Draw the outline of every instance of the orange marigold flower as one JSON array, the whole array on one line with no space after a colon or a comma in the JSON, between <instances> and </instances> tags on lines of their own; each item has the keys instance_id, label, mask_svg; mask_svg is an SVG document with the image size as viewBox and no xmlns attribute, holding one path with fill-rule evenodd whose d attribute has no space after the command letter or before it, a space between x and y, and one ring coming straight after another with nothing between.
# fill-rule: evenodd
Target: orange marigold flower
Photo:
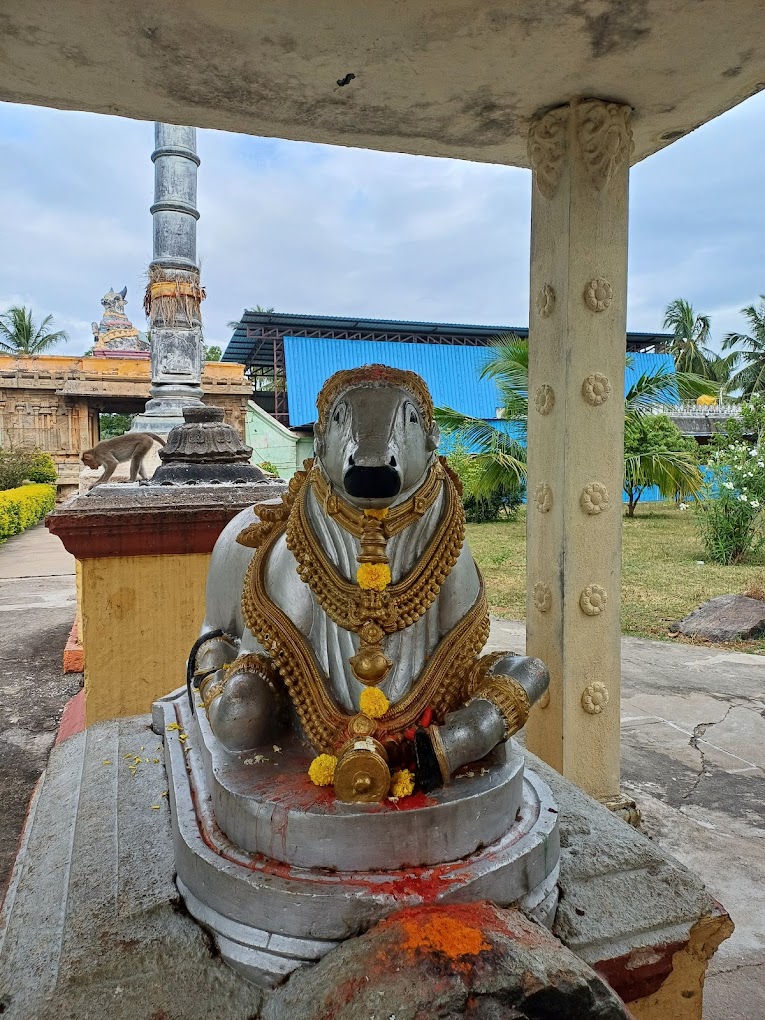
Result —
<instances>
[{"instance_id":1,"label":"orange marigold flower","mask_svg":"<svg viewBox=\"0 0 765 1020\"><path fill-rule=\"evenodd\" d=\"M327 754L319 754L311 763L309 767L308 774L311 781L318 786L327 786L333 783L337 759L335 756Z\"/></svg>"},{"instance_id":2,"label":"orange marigold flower","mask_svg":"<svg viewBox=\"0 0 765 1020\"><path fill-rule=\"evenodd\" d=\"M414 790L414 775L409 769L403 769L394 772L391 779L391 786L389 796L395 798L403 798L411 795Z\"/></svg>"},{"instance_id":3,"label":"orange marigold flower","mask_svg":"<svg viewBox=\"0 0 765 1020\"><path fill-rule=\"evenodd\" d=\"M372 687L368 687L363 690L360 697L360 708L361 712L373 719L381 718L389 708L389 701L383 692L376 688Z\"/></svg>"},{"instance_id":4,"label":"orange marigold flower","mask_svg":"<svg viewBox=\"0 0 765 1020\"><path fill-rule=\"evenodd\" d=\"M385 563L362 563L359 567L357 573L357 583L362 589L369 590L384 591L391 581L391 574L389 565Z\"/></svg>"}]
</instances>

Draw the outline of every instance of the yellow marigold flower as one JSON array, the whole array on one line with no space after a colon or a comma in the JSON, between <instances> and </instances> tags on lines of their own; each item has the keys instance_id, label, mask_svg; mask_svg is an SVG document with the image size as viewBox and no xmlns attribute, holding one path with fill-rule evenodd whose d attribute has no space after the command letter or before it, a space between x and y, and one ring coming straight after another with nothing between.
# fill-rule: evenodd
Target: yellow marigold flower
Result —
<instances>
[{"instance_id":1,"label":"yellow marigold flower","mask_svg":"<svg viewBox=\"0 0 765 1020\"><path fill-rule=\"evenodd\" d=\"M385 563L362 563L359 567L357 573L357 583L362 589L369 590L384 591L391 581L391 574L389 565Z\"/></svg>"},{"instance_id":2,"label":"yellow marigold flower","mask_svg":"<svg viewBox=\"0 0 765 1020\"><path fill-rule=\"evenodd\" d=\"M395 798L403 798L411 795L414 790L414 776L412 772L406 769L393 772L389 796Z\"/></svg>"},{"instance_id":3,"label":"yellow marigold flower","mask_svg":"<svg viewBox=\"0 0 765 1020\"><path fill-rule=\"evenodd\" d=\"M363 690L360 697L360 709L362 713L373 719L381 718L389 708L389 703L387 698L383 692L376 688L372 687L368 687Z\"/></svg>"},{"instance_id":4,"label":"yellow marigold flower","mask_svg":"<svg viewBox=\"0 0 765 1020\"><path fill-rule=\"evenodd\" d=\"M379 520L383 520L387 517L388 513L388 508L378 509L380 510L370 509L364 509L364 515L371 518Z\"/></svg>"},{"instance_id":5,"label":"yellow marigold flower","mask_svg":"<svg viewBox=\"0 0 765 1020\"><path fill-rule=\"evenodd\" d=\"M311 781L318 786L327 786L333 783L337 759L335 756L327 754L319 754L311 763L309 767L308 774Z\"/></svg>"}]
</instances>

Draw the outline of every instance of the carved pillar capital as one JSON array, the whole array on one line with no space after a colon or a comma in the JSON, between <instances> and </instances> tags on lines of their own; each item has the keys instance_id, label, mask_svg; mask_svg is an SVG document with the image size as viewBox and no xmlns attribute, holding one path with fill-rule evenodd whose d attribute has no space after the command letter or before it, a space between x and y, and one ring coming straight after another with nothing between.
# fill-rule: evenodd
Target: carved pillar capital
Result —
<instances>
[{"instance_id":1,"label":"carved pillar capital","mask_svg":"<svg viewBox=\"0 0 765 1020\"><path fill-rule=\"evenodd\" d=\"M548 111L532 121L528 137L528 155L536 186L546 199L552 199L556 192L563 172L564 160L572 145L585 166L589 179L596 189L601 190L606 186L616 170L629 160L634 147L631 129L631 108L627 105L599 100L574 101ZM570 140L569 127L573 128L574 142Z\"/></svg>"},{"instance_id":2,"label":"carved pillar capital","mask_svg":"<svg viewBox=\"0 0 765 1020\"><path fill-rule=\"evenodd\" d=\"M555 195L562 174L564 160L568 147L568 124L571 107L567 104L551 110L531 122L528 138L528 154L535 184L543 196L549 200Z\"/></svg>"},{"instance_id":3,"label":"carved pillar capital","mask_svg":"<svg viewBox=\"0 0 765 1020\"><path fill-rule=\"evenodd\" d=\"M631 110L630 106L597 100L589 100L575 104L576 135L579 153L592 183L600 191L608 184L613 175L624 163L628 163L634 147L630 122Z\"/></svg>"}]
</instances>

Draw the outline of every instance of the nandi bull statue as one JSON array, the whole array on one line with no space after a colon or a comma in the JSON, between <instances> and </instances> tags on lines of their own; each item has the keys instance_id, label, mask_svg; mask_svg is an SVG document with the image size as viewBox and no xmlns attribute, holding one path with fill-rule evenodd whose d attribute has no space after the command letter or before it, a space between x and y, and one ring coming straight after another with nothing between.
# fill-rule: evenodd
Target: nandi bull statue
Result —
<instances>
[{"instance_id":1,"label":"nandi bull statue","mask_svg":"<svg viewBox=\"0 0 765 1020\"><path fill-rule=\"evenodd\" d=\"M188 671L202 699L213 735L232 753L279 743L286 727L294 727L317 755L309 774L318 785L333 784L336 797L344 802L381 802L391 793L391 773L404 778L393 791L404 796L416 786L425 794L446 783L461 766L481 759L525 724L531 705L547 690L548 673L540 660L501 653L481 656L489 631L488 607L482 578L467 546L459 481L437 452L440 437L425 381L412 372L374 365L333 374L319 393L314 456L292 480L281 502L270 501L238 514L221 534L212 556L207 587L205 620Z\"/></svg>"}]
</instances>

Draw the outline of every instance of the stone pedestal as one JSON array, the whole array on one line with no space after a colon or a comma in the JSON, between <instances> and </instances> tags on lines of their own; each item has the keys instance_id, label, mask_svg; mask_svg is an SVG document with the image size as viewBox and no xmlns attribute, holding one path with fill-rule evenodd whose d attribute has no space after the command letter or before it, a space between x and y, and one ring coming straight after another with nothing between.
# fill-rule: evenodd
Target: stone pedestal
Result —
<instances>
[{"instance_id":1,"label":"stone pedestal","mask_svg":"<svg viewBox=\"0 0 765 1020\"><path fill-rule=\"evenodd\" d=\"M289 983L277 993L264 993L224 963L212 940L181 905L175 879L174 826L200 831L193 809L176 810L166 793L170 786L161 739L151 731L149 716L94 725L55 748L32 803L20 851L0 918L0 1004L4 1020L58 1020L62 1017L156 1020L162 1015L187 1020L254 1020L285 1015L274 1011L299 998L310 982ZM704 975L710 956L733 928L727 916L705 891L699 880L656 846L529 754L525 765L549 787L557 804L561 849L559 885L563 893L552 928L559 941L607 980L638 1020L701 1020ZM368 1017L363 998L372 987L381 1003L394 987L364 967L362 984L343 988L357 1008L351 1015ZM182 743L176 730L170 730L166 752L204 773L199 744L190 733ZM320 938L304 941L304 967L309 967L325 948ZM208 850L211 858L230 845L218 830ZM500 979L499 956L481 955L495 981ZM340 878L327 870L324 880L330 905ZM402 878L401 895L392 910L412 902L411 888ZM337 963L357 958L356 940L347 942ZM449 960L446 977L453 982L465 960ZM541 930L535 944L547 954L553 944ZM491 942L493 926L483 920L478 927ZM325 974L335 958L335 949L321 963ZM251 871L253 888L262 881L263 871ZM271 950L286 946L281 936L272 940ZM391 876L382 872L377 880L384 889ZM488 990L476 983L470 994L482 995ZM444 916L467 923L466 915L450 913ZM232 922L231 942L240 931Z\"/></svg>"},{"instance_id":2,"label":"stone pedestal","mask_svg":"<svg viewBox=\"0 0 765 1020\"><path fill-rule=\"evenodd\" d=\"M85 660L86 719L88 723L148 711L153 701L185 673L186 660L204 619L204 594L210 555L219 533L238 512L256 502L279 497L285 488L282 482L247 485L211 485L153 488L135 485L101 485L49 514L46 523L78 561L80 634Z\"/></svg>"},{"instance_id":3,"label":"stone pedestal","mask_svg":"<svg viewBox=\"0 0 765 1020\"><path fill-rule=\"evenodd\" d=\"M294 969L321 957L344 940L363 931L394 910L413 905L489 900L503 905L519 903L546 924L552 923L557 903L558 857L558 809L547 786L525 768L521 753L509 743L482 761L461 770L450 786L429 797L422 794L381 804L343 804L330 789L316 788L306 776L314 751L288 733L280 744L237 754L227 752L212 734L202 709L192 716L185 689L154 706L154 727L165 736L165 759L169 777L178 885L190 913L213 932L223 958L243 976L267 988L279 983Z\"/></svg>"},{"instance_id":4,"label":"stone pedestal","mask_svg":"<svg viewBox=\"0 0 765 1020\"><path fill-rule=\"evenodd\" d=\"M621 500L623 459L628 189L628 169L631 150L630 112L627 107L598 101L581 101L551 110L531 125L528 150L533 168L529 374L527 560L527 653L542 658L551 673L549 696L533 708L527 728L528 746L563 774L600 799L619 795L620 617Z\"/></svg>"}]
</instances>

